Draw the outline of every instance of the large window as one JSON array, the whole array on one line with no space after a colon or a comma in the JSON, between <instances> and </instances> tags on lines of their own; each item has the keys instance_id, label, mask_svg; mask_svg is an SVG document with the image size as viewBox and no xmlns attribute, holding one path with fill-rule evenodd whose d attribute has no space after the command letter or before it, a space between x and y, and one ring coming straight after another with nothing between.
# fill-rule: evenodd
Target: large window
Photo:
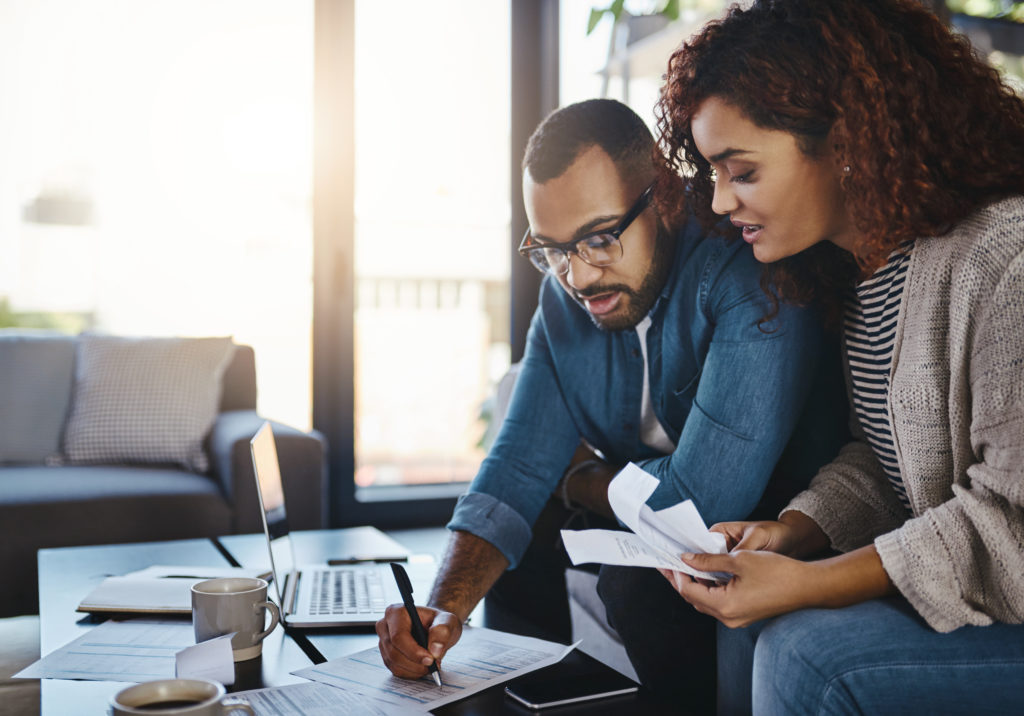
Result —
<instances>
[{"instance_id":1,"label":"large window","mask_svg":"<svg viewBox=\"0 0 1024 716\"><path fill-rule=\"evenodd\" d=\"M458 482L471 479L484 455L483 442L489 416L487 397L509 365L509 3L466 0L398 4L364 0L355 4L355 480L359 487Z\"/></svg>"},{"instance_id":2,"label":"large window","mask_svg":"<svg viewBox=\"0 0 1024 716\"><path fill-rule=\"evenodd\" d=\"M306 429L311 425L311 223L313 32L313 3L291 0L40 0L0 3L0 257L0 324L76 332L84 328L120 334L230 335L256 349L261 413Z\"/></svg>"},{"instance_id":3,"label":"large window","mask_svg":"<svg viewBox=\"0 0 1024 716\"><path fill-rule=\"evenodd\" d=\"M43 0L0 4L0 299L0 325L147 335L230 335L256 349L260 412L301 428L319 427L329 439L334 522L371 521L376 513L338 514L358 483L372 498L407 499L406 486L430 483L451 494L474 475L486 450L492 388L509 366L511 225L510 142L510 2L457 1L381 3L368 0L146 0Z\"/></svg>"}]
</instances>

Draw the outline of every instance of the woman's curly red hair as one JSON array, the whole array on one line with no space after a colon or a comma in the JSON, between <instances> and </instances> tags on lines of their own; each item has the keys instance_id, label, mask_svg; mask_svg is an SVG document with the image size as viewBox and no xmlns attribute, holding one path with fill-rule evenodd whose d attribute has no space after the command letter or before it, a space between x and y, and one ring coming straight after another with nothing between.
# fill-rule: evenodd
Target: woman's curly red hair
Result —
<instances>
[{"instance_id":1,"label":"woman's curly red hair","mask_svg":"<svg viewBox=\"0 0 1024 716\"><path fill-rule=\"evenodd\" d=\"M851 167L841 180L848 212L863 237L851 257L827 242L766 267L763 285L797 304L822 299L836 316L839 287L883 264L891 251L907 239L941 235L981 206L1003 196L1024 193L1024 101L1002 82L997 72L975 55L967 40L952 33L916 0L760 0L746 11L734 6L722 20L714 21L672 55L657 110L661 158L657 183L659 206L670 216L681 217L691 207L708 227L716 222L710 206L714 187L711 167L695 147L689 122L704 101L714 95L738 107L756 126L793 133L805 155L815 156L830 145L841 167Z\"/></svg>"}]
</instances>

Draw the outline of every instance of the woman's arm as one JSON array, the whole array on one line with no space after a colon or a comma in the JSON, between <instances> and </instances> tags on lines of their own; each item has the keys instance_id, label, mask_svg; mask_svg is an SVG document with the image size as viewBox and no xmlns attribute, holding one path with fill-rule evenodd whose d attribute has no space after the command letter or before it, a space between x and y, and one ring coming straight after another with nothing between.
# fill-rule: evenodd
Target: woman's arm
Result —
<instances>
[{"instance_id":1,"label":"woman's arm","mask_svg":"<svg viewBox=\"0 0 1024 716\"><path fill-rule=\"evenodd\" d=\"M714 617L730 628L746 626L756 621L803 608L814 607L838 608L895 593L895 589L888 577L873 544L850 553L814 562L803 562L774 552L741 550L722 555L704 554L688 554L682 556L684 562L699 570L731 573L734 577L727 583L714 586L699 582L680 572L660 570L682 596L698 610Z\"/></svg>"},{"instance_id":2,"label":"woman's arm","mask_svg":"<svg viewBox=\"0 0 1024 716\"><path fill-rule=\"evenodd\" d=\"M729 551L748 550L769 551L801 559L825 551L829 545L828 537L812 518L796 510L786 510L777 521L748 521L720 523L712 526L709 531L722 533L725 537Z\"/></svg>"}]
</instances>

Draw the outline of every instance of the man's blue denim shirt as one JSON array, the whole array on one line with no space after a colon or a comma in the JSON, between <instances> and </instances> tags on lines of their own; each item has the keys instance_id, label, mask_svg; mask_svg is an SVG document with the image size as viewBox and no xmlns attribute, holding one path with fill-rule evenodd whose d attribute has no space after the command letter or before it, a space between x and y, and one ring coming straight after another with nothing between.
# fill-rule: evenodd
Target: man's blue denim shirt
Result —
<instances>
[{"instance_id":1,"label":"man's blue denim shirt","mask_svg":"<svg viewBox=\"0 0 1024 716\"><path fill-rule=\"evenodd\" d=\"M781 304L778 316L761 330L758 324L769 308L759 282L762 269L745 243L706 235L693 218L677 235L672 271L651 312L652 323L647 334L651 407L677 448L666 456L640 442L643 366L638 334L632 329L614 332L598 329L587 314L550 275L543 280L522 363L504 424L466 495L461 498L447 527L472 533L496 546L515 567L531 540L532 525L565 471L581 438L602 451L613 465L634 461L662 481L647 503L657 510L691 498L708 524L745 518L757 504L802 411L822 351L823 331L818 312ZM845 404L836 415L845 422Z\"/></svg>"}]
</instances>

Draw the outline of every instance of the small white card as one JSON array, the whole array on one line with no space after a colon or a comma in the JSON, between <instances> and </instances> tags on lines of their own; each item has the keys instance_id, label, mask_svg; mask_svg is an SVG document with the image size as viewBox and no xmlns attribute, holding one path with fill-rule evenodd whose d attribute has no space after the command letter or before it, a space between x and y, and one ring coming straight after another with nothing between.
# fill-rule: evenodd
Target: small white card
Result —
<instances>
[{"instance_id":1,"label":"small white card","mask_svg":"<svg viewBox=\"0 0 1024 716\"><path fill-rule=\"evenodd\" d=\"M175 668L177 678L201 678L213 680L226 685L234 684L235 670L231 640L235 633L230 633L197 644L177 652Z\"/></svg>"}]
</instances>

